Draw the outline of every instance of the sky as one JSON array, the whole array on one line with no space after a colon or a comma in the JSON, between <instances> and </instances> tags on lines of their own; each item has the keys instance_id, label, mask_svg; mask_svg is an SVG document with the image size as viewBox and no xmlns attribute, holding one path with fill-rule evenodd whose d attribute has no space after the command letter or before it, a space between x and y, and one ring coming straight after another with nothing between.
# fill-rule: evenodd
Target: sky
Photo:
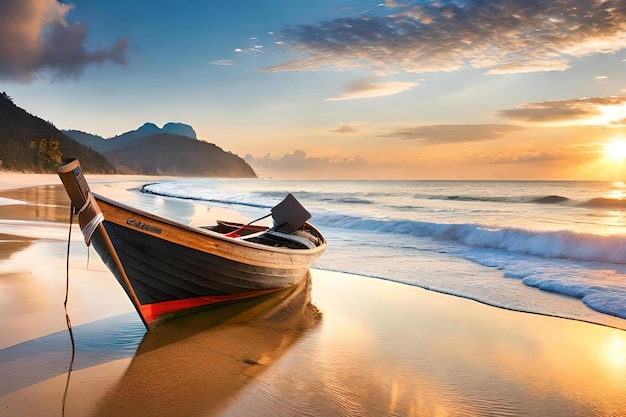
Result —
<instances>
[{"instance_id":1,"label":"sky","mask_svg":"<svg viewBox=\"0 0 626 417\"><path fill-rule=\"evenodd\" d=\"M455 0L384 0L233 0L229 1L83 0L0 0L0 87L21 107L63 129L75 129L109 138L151 122L161 126L170 121L192 125L199 138L245 158L260 177L303 179L397 179L626 180L626 2L622 0Z\"/></svg>"}]
</instances>

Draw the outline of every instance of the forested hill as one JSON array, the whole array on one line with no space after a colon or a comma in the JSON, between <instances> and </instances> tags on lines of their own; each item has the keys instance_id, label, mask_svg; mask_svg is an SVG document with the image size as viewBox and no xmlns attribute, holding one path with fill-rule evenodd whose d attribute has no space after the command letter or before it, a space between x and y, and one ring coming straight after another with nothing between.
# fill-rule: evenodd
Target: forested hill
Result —
<instances>
[{"instance_id":1,"label":"forested hill","mask_svg":"<svg viewBox=\"0 0 626 417\"><path fill-rule=\"evenodd\" d=\"M36 173L54 173L63 158L75 157L79 158L84 171L90 173L115 173L115 168L101 154L75 141L59 130L50 123L30 114L14 104L12 99L5 93L0 93L0 170Z\"/></svg>"},{"instance_id":2,"label":"forested hill","mask_svg":"<svg viewBox=\"0 0 626 417\"><path fill-rule=\"evenodd\" d=\"M51 123L32 115L15 105L12 99L6 93L0 93L0 170L27 172L54 172L64 158L78 158L86 173L106 173L183 176L252 178L257 177L251 166L240 157L221 148L217 145L196 139L194 130L190 126L179 123L168 123L162 129L151 123L147 123L136 130L108 139L74 130L60 131Z\"/></svg>"}]
</instances>

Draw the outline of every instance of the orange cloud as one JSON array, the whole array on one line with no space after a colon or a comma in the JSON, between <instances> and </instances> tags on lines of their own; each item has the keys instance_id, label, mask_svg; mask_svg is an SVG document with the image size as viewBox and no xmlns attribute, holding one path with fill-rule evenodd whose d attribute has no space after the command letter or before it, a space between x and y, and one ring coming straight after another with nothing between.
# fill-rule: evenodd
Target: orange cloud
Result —
<instances>
[{"instance_id":1,"label":"orange cloud","mask_svg":"<svg viewBox=\"0 0 626 417\"><path fill-rule=\"evenodd\" d=\"M370 98L393 95L407 91L412 89L419 84L414 82L379 82L357 81L351 84L343 93L338 96L327 99L331 101Z\"/></svg>"},{"instance_id":2,"label":"orange cloud","mask_svg":"<svg viewBox=\"0 0 626 417\"><path fill-rule=\"evenodd\" d=\"M601 125L626 126L626 96L612 96L608 97L599 97L537 102L523 104L514 109L506 109L498 111L498 115L511 120L532 123L555 123Z\"/></svg>"},{"instance_id":3,"label":"orange cloud","mask_svg":"<svg viewBox=\"0 0 626 417\"><path fill-rule=\"evenodd\" d=\"M381 136L416 141L423 144L433 144L456 143L473 142L495 140L504 138L509 133L524 129L519 126L499 124L450 124L448 125L427 125L408 127L400 127L391 129Z\"/></svg>"},{"instance_id":4,"label":"orange cloud","mask_svg":"<svg viewBox=\"0 0 626 417\"><path fill-rule=\"evenodd\" d=\"M268 154L259 158L249 154L243 158L262 176L266 173L271 173L271 176L289 176L296 172L301 176L305 178L320 178L326 173L332 172L337 173L341 172L345 174L352 172L357 172L363 170L368 164L358 156L348 158L338 159L330 157L308 156L305 151L299 149L290 153L277 157Z\"/></svg>"}]
</instances>

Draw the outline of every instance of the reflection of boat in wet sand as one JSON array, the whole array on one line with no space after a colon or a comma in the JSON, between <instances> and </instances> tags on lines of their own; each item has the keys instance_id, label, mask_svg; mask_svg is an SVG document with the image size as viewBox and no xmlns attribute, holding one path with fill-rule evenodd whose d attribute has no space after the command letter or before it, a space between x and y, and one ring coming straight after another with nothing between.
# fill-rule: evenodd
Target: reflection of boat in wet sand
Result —
<instances>
[{"instance_id":1,"label":"reflection of boat in wet sand","mask_svg":"<svg viewBox=\"0 0 626 417\"><path fill-rule=\"evenodd\" d=\"M218 306L210 311L187 316L161 324L156 330L146 333L136 353L124 374L114 386L101 396L92 417L142 416L184 416L188 417L213 415L223 409L231 398L257 375L281 357L293 344L307 333L320 319L319 311L310 303L310 274L298 285L274 293L241 302Z\"/></svg>"},{"instance_id":2,"label":"reflection of boat in wet sand","mask_svg":"<svg viewBox=\"0 0 626 417\"><path fill-rule=\"evenodd\" d=\"M152 329L165 318L212 305L249 299L298 284L305 276L311 263L324 252L326 241L320 232L307 222L310 215L291 194L271 210L274 224L271 228L223 222L211 227L191 227L139 210L92 193L82 173L78 160L73 160L58 168L58 173L71 200L86 242L92 245L125 290L148 329Z\"/></svg>"}]
</instances>

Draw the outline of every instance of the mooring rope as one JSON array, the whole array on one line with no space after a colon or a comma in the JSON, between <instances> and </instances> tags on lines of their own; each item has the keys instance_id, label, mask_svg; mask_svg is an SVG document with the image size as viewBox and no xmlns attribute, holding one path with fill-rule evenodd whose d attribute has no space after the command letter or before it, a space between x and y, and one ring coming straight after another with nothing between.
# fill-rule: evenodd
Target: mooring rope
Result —
<instances>
[{"instance_id":1,"label":"mooring rope","mask_svg":"<svg viewBox=\"0 0 626 417\"><path fill-rule=\"evenodd\" d=\"M68 238L66 258L66 282L64 306L67 326L71 343L71 358L68 370L66 383L62 403L62 416L65 417L65 409L70 380L75 354L75 345L71 323L67 307L69 292L69 273L70 251L71 236L73 220L73 204L70 204L70 210L69 233Z\"/></svg>"}]
</instances>

